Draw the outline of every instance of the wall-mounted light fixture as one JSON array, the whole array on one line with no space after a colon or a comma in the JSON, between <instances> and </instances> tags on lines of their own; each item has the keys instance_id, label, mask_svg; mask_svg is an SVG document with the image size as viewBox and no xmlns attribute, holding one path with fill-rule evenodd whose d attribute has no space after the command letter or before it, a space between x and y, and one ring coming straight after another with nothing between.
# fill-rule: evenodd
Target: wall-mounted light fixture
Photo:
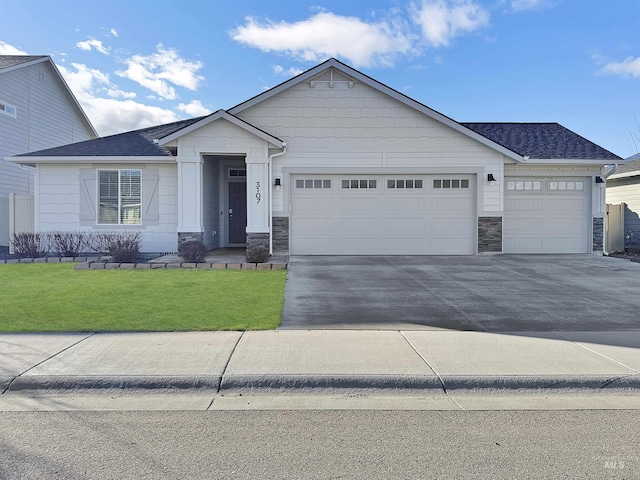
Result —
<instances>
[{"instance_id":1,"label":"wall-mounted light fixture","mask_svg":"<svg viewBox=\"0 0 640 480\"><path fill-rule=\"evenodd\" d=\"M596 176L595 179L595 183L597 184L601 184L605 183L605 180L600 176Z\"/></svg>"},{"instance_id":2,"label":"wall-mounted light fixture","mask_svg":"<svg viewBox=\"0 0 640 480\"><path fill-rule=\"evenodd\" d=\"M275 177L274 180L274 186L276 191L280 191L282 185L281 178L279 177Z\"/></svg>"},{"instance_id":3,"label":"wall-mounted light fixture","mask_svg":"<svg viewBox=\"0 0 640 480\"><path fill-rule=\"evenodd\" d=\"M487 176L487 180L490 185L495 185L496 181L496 180L493 174L491 173L490 172Z\"/></svg>"}]
</instances>

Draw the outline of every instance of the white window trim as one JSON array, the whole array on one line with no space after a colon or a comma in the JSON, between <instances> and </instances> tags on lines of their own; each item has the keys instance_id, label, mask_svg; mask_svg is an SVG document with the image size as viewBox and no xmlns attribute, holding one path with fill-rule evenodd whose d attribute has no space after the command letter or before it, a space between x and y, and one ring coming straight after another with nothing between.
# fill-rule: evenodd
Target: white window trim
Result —
<instances>
[{"instance_id":1,"label":"white window trim","mask_svg":"<svg viewBox=\"0 0 640 480\"><path fill-rule=\"evenodd\" d=\"M2 100L0 100L0 113L2 113L13 118L17 118L17 107ZM7 111L7 109L11 109L13 111L11 112Z\"/></svg>"},{"instance_id":2,"label":"white window trim","mask_svg":"<svg viewBox=\"0 0 640 480\"><path fill-rule=\"evenodd\" d=\"M142 169L128 169L96 169L96 226L123 227L130 227L132 228L142 226ZM121 172L123 171L138 171L140 174L140 223L130 224L121 223L121 190L120 186ZM118 172L118 223L100 223L100 172Z\"/></svg>"}]
</instances>

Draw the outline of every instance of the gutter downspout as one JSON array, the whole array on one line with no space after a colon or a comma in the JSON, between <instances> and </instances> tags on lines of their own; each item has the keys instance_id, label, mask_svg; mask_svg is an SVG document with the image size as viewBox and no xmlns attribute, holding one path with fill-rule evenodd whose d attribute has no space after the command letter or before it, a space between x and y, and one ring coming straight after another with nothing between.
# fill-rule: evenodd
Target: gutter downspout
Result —
<instances>
[{"instance_id":1,"label":"gutter downspout","mask_svg":"<svg viewBox=\"0 0 640 480\"><path fill-rule=\"evenodd\" d=\"M273 189L273 158L283 155L287 152L288 145L286 142L282 142L283 151L269 156L269 186L270 190L269 199L269 254L272 255L273 253L273 233L272 229L273 225Z\"/></svg>"},{"instance_id":2,"label":"gutter downspout","mask_svg":"<svg viewBox=\"0 0 640 480\"><path fill-rule=\"evenodd\" d=\"M605 180L615 173L617 169L618 165L619 164L614 164L612 169L607 173L605 174L604 178Z\"/></svg>"}]
</instances>

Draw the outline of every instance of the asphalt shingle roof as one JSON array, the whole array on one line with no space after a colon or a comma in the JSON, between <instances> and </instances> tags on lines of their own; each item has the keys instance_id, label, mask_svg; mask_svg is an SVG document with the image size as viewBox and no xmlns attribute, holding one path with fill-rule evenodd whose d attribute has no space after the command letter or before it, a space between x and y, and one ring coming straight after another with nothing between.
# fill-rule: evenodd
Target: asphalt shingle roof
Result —
<instances>
[{"instance_id":1,"label":"asphalt shingle roof","mask_svg":"<svg viewBox=\"0 0 640 480\"><path fill-rule=\"evenodd\" d=\"M621 160L620 157L586 139L557 123L460 123L464 126L502 146L522 156L528 156L533 159L565 159L588 160Z\"/></svg>"},{"instance_id":2,"label":"asphalt shingle roof","mask_svg":"<svg viewBox=\"0 0 640 480\"><path fill-rule=\"evenodd\" d=\"M536 159L607 160L621 160L621 158L560 125L556 123L461 123L467 128L520 155ZM170 156L169 150L153 142L154 139L161 139L206 117L198 117L167 124L133 131L19 155L26 157L65 156Z\"/></svg>"},{"instance_id":3,"label":"asphalt shingle roof","mask_svg":"<svg viewBox=\"0 0 640 480\"><path fill-rule=\"evenodd\" d=\"M168 124L151 127L109 136L23 154L19 157L92 156L171 156L169 150L153 142L154 139L160 139L192 124L205 117L198 117Z\"/></svg>"},{"instance_id":4,"label":"asphalt shingle roof","mask_svg":"<svg viewBox=\"0 0 640 480\"><path fill-rule=\"evenodd\" d=\"M621 174L638 171L640 171L640 153L639 153L627 158L624 164L619 165L615 172L616 175Z\"/></svg>"},{"instance_id":5,"label":"asphalt shingle roof","mask_svg":"<svg viewBox=\"0 0 640 480\"><path fill-rule=\"evenodd\" d=\"M24 63L43 58L46 58L46 56L42 55L37 56L23 55L0 55L0 70Z\"/></svg>"}]
</instances>

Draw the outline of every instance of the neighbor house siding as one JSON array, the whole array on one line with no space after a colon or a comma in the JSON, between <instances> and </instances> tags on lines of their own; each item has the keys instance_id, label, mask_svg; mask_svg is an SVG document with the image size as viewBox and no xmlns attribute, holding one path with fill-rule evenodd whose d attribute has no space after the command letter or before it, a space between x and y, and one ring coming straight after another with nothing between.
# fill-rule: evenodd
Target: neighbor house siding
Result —
<instances>
[{"instance_id":1,"label":"neighbor house siding","mask_svg":"<svg viewBox=\"0 0 640 480\"><path fill-rule=\"evenodd\" d=\"M156 252L177 251L177 167L172 164L125 165L111 164L86 164L82 165L38 165L37 186L40 200L36 221L36 231L54 231L123 230L139 230L143 231L142 250ZM80 182L81 172L120 168L126 169L141 168L144 182L145 172L158 177L158 192L159 212L158 221L148 223L143 220L142 225L121 226L95 225L86 225L80 222Z\"/></svg>"},{"instance_id":2,"label":"neighbor house siding","mask_svg":"<svg viewBox=\"0 0 640 480\"><path fill-rule=\"evenodd\" d=\"M356 81L351 89L344 83L336 83L333 89L317 82L312 89L306 81L237 114L242 119L289 143L287 154L274 159L274 176L281 176L283 167L298 167L339 168L344 167L385 169L391 174L394 170L439 167L457 167L486 170L497 175L501 173L503 157L497 152L406 105L368 86ZM482 203L477 207L480 212L501 212L500 186L484 185ZM279 192L274 192L273 208L276 215L288 214L285 198L287 185Z\"/></svg>"},{"instance_id":3,"label":"neighbor house siding","mask_svg":"<svg viewBox=\"0 0 640 480\"><path fill-rule=\"evenodd\" d=\"M4 232L8 226L3 220L8 214L8 193L28 194L33 192L33 175L28 169L22 169L19 165L7 162L4 158L24 153L94 138L96 137L80 111L48 61L35 64L0 73L0 99L18 108L16 118L0 113L0 200L0 220L2 224L0 228L0 245L7 245Z\"/></svg>"},{"instance_id":4,"label":"neighbor house siding","mask_svg":"<svg viewBox=\"0 0 640 480\"><path fill-rule=\"evenodd\" d=\"M610 204L616 204L624 202L626 204L624 214L624 228L625 232L635 231L640 238L640 177L636 176L622 179L608 179L606 186L606 202Z\"/></svg>"}]
</instances>

